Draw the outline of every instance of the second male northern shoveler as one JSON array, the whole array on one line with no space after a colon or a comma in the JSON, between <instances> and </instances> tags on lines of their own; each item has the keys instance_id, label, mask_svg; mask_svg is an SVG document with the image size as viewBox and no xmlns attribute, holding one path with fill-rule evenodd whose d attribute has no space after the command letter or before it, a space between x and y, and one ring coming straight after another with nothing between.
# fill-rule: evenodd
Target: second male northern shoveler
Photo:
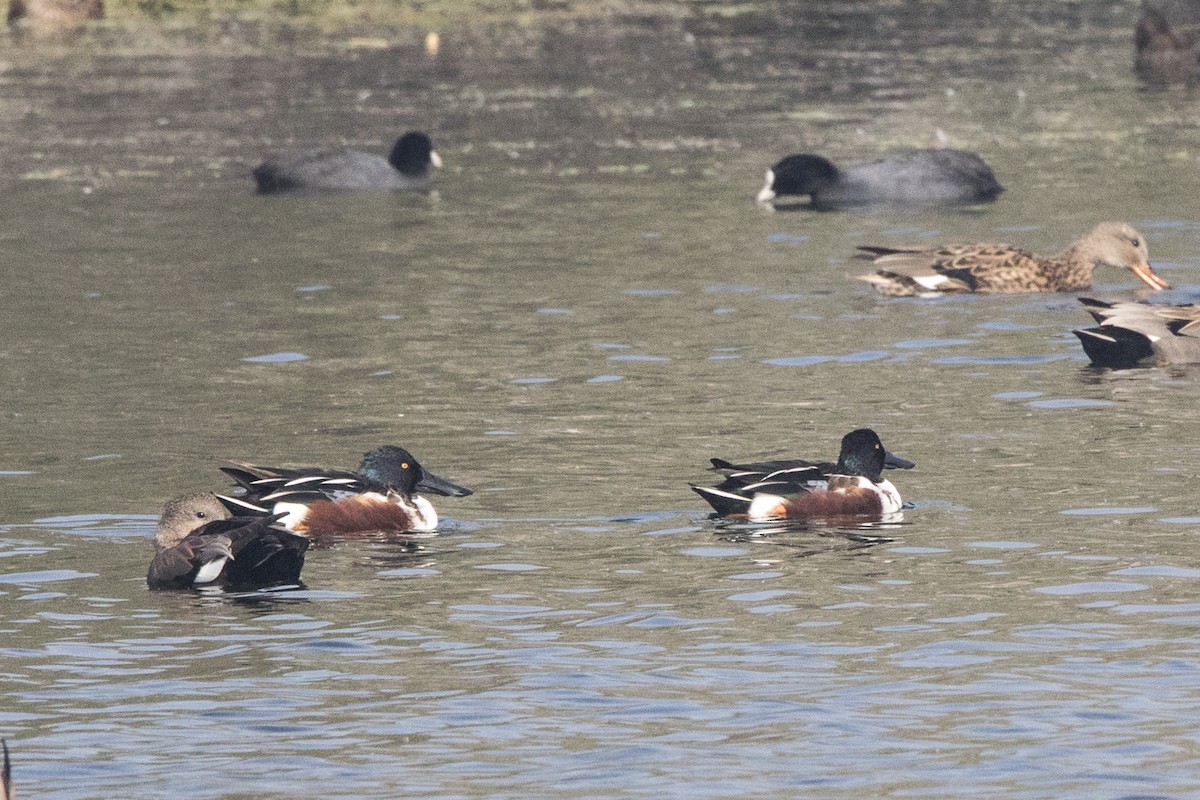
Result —
<instances>
[{"instance_id":1,"label":"second male northern shoveler","mask_svg":"<svg viewBox=\"0 0 1200 800\"><path fill-rule=\"evenodd\" d=\"M438 516L431 503L415 493L420 490L442 495L460 497L472 494L471 490L434 475L420 465L406 449L387 444L365 454L357 472L319 468L278 468L239 462L221 469L236 480L245 495L221 498L233 513L282 514L281 523L290 530L315 537L382 532L425 532L437 529Z\"/></svg>"},{"instance_id":2,"label":"second male northern shoveler","mask_svg":"<svg viewBox=\"0 0 1200 800\"><path fill-rule=\"evenodd\" d=\"M234 588L257 588L274 585L299 583L309 539L277 526L277 516L232 517L215 494L203 493L171 500L166 503L156 530L156 553L147 572L147 583L154 589L188 588L210 585L222 585Z\"/></svg>"},{"instance_id":3,"label":"second male northern shoveler","mask_svg":"<svg viewBox=\"0 0 1200 800\"><path fill-rule=\"evenodd\" d=\"M877 434L869 429L858 429L843 436L838 463L793 460L735 464L716 458L712 459L713 469L726 477L724 481L713 487L694 485L690 487L706 500L719 515L744 515L755 521L782 519L804 519L859 516L876 518L901 510L902 501L898 491L881 473L886 468L913 468L913 462L887 452Z\"/></svg>"}]
</instances>

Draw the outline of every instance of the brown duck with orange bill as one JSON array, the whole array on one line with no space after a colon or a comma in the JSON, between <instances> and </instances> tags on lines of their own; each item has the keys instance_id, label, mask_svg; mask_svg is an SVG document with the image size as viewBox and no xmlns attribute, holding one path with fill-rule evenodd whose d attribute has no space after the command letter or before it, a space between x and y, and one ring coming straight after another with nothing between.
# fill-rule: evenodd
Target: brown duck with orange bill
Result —
<instances>
[{"instance_id":1,"label":"brown duck with orange bill","mask_svg":"<svg viewBox=\"0 0 1200 800\"><path fill-rule=\"evenodd\" d=\"M1145 238L1127 223L1104 221L1056 256L1041 256L1011 245L994 243L978 243L907 247L859 246L859 256L872 260L878 269L872 273L858 276L884 295L932 297L950 293L1016 293L1084 290L1091 287L1095 267L1105 265L1128 270L1154 290L1168 289L1170 285L1151 270Z\"/></svg>"}]
</instances>

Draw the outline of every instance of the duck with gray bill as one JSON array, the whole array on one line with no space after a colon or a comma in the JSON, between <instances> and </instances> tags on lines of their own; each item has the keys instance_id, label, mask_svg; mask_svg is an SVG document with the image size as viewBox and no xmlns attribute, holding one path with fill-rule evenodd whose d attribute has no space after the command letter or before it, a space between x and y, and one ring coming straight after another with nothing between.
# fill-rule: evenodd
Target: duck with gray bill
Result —
<instances>
[{"instance_id":1,"label":"duck with gray bill","mask_svg":"<svg viewBox=\"0 0 1200 800\"><path fill-rule=\"evenodd\" d=\"M431 168L441 168L442 162L427 133L412 131L401 136L395 143L388 158L355 150L309 150L293 152L272 157L254 169L253 174L260 193L343 191L367 190L428 192L431 188Z\"/></svg>"},{"instance_id":2,"label":"duck with gray bill","mask_svg":"<svg viewBox=\"0 0 1200 800\"><path fill-rule=\"evenodd\" d=\"M915 149L902 152L887 158L860 163L843 170L824 157L812 154L798 154L784 158L767 171L765 184L755 199L759 207L769 207L776 198L787 196L808 197L813 210L832 210L869 205L912 206L935 206L970 205L993 201L1003 190L990 167L976 153L951 149Z\"/></svg>"}]
</instances>

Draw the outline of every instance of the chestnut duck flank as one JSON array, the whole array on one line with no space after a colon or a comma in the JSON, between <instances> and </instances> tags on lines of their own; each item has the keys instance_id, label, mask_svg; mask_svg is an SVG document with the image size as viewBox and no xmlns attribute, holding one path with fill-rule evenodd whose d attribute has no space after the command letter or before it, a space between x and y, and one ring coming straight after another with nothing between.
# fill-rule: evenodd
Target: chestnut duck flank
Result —
<instances>
[{"instance_id":1,"label":"chestnut duck flank","mask_svg":"<svg viewBox=\"0 0 1200 800\"><path fill-rule=\"evenodd\" d=\"M878 271L859 276L883 295L931 297L949 293L1012 293L1086 290L1091 287L1095 267L1105 265L1128 270L1154 290L1168 289L1170 285L1151 270L1145 238L1129 225L1119 222L1103 222L1056 256L1040 256L1012 245L993 243L978 243L907 247L859 246L859 256L873 261Z\"/></svg>"}]
</instances>

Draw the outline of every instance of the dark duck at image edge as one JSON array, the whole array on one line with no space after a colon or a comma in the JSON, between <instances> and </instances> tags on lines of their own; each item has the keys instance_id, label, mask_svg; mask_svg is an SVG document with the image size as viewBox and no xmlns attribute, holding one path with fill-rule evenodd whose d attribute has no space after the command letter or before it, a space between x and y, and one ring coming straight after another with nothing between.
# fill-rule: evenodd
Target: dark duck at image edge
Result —
<instances>
[{"instance_id":1,"label":"dark duck at image edge","mask_svg":"<svg viewBox=\"0 0 1200 800\"><path fill-rule=\"evenodd\" d=\"M1134 42L1135 46L1134 63L1135 72L1148 86L1161 88L1172 85L1193 84L1200 80L1200 45L1193 33L1179 31L1172 27L1161 9L1146 6L1135 28Z\"/></svg>"},{"instance_id":2,"label":"dark duck at image edge","mask_svg":"<svg viewBox=\"0 0 1200 800\"><path fill-rule=\"evenodd\" d=\"M1103 265L1128 270L1154 290L1171 288L1150 266L1146 241L1137 230L1122 222L1102 222L1055 257L1040 256L1023 249L1000 243L972 243L926 246L859 246L858 257L871 260L878 269L872 273L857 276L883 295L929 297L953 293L1009 293L1075 291L1091 288L1094 268Z\"/></svg>"},{"instance_id":3,"label":"dark duck at image edge","mask_svg":"<svg viewBox=\"0 0 1200 800\"><path fill-rule=\"evenodd\" d=\"M280 524L295 532L314 537L380 533L431 532L438 527L439 518L432 504L416 492L421 491L452 497L469 496L473 491L433 474L422 466L406 449L387 444L365 454L357 471L327 469L318 467L284 468L237 462L220 469L235 480L245 494L235 497L220 495L222 502L235 514L282 514Z\"/></svg>"},{"instance_id":4,"label":"dark duck at image edge","mask_svg":"<svg viewBox=\"0 0 1200 800\"><path fill-rule=\"evenodd\" d=\"M428 135L418 131L410 131L397 139L386 159L379 155L352 150L304 150L281 154L268 159L252 171L260 194L365 190L429 192L432 186L430 174L432 168L441 168L442 162Z\"/></svg>"},{"instance_id":5,"label":"dark duck at image edge","mask_svg":"<svg viewBox=\"0 0 1200 800\"><path fill-rule=\"evenodd\" d=\"M1159 364L1200 364L1200 305L1158 306L1134 302L1111 303L1081 296L1080 301L1099 325L1073 330L1094 367L1122 369Z\"/></svg>"},{"instance_id":6,"label":"dark duck at image edge","mask_svg":"<svg viewBox=\"0 0 1200 800\"><path fill-rule=\"evenodd\" d=\"M165 505L155 533L156 553L147 572L147 584L154 589L179 589L216 585L244 589L299 583L309 540L281 527L276 516L231 516L218 497L210 493L201 493L170 500Z\"/></svg>"},{"instance_id":7,"label":"dark duck at image edge","mask_svg":"<svg viewBox=\"0 0 1200 800\"><path fill-rule=\"evenodd\" d=\"M851 517L879 518L901 510L903 502L897 489L881 474L885 468L909 469L915 466L912 462L886 451L879 437L872 429L853 430L843 437L837 463L793 459L737 464L717 458L711 460L713 469L724 476L724 481L714 486L690 485L721 516L745 516L754 521Z\"/></svg>"},{"instance_id":8,"label":"dark duck at image edge","mask_svg":"<svg viewBox=\"0 0 1200 800\"><path fill-rule=\"evenodd\" d=\"M764 185L755 199L760 208L773 208L773 201L782 197L808 197L813 210L834 210L871 205L905 206L970 205L994 201L1004 191L990 167L974 152L951 149L913 149L886 158L860 163L843 170L824 157L812 154L799 154L785 157L767 171Z\"/></svg>"}]
</instances>

